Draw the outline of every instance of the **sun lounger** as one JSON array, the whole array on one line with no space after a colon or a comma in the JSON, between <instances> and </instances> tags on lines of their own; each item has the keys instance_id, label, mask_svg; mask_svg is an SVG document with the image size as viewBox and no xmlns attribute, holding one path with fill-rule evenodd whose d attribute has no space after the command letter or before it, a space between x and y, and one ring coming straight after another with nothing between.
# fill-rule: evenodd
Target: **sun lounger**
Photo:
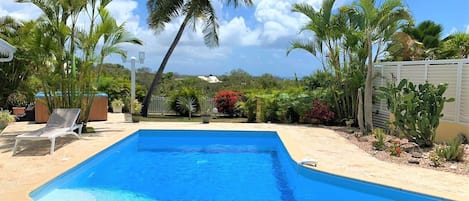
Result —
<instances>
[{"instance_id":1,"label":"sun lounger","mask_svg":"<svg viewBox=\"0 0 469 201\"><path fill-rule=\"evenodd\" d=\"M78 124L76 123L80 113L81 109L63 109L59 108L54 110L50 116L45 127L30 133L23 134L16 136L15 144L13 150L13 155L15 155L17 146L20 141L25 140L30 140L34 141L43 140L50 140L51 142L50 154L53 154L55 147L55 139L58 137L67 135L71 134L76 136L76 137L80 138L82 129L82 124ZM78 128L78 133L73 132Z\"/></svg>"}]
</instances>

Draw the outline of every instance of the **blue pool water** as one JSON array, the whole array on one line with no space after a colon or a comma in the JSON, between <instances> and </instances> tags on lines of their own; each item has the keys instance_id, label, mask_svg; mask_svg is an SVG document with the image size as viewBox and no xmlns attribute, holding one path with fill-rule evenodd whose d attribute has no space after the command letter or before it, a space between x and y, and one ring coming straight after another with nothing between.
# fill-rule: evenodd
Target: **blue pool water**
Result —
<instances>
[{"instance_id":1,"label":"blue pool water","mask_svg":"<svg viewBox=\"0 0 469 201\"><path fill-rule=\"evenodd\" d=\"M299 166L290 158L281 141L275 132L210 131L150 130L141 130L86 161L31 193L31 197L37 201L154 201L278 201L343 200L441 200L441 199L328 174Z\"/></svg>"}]
</instances>

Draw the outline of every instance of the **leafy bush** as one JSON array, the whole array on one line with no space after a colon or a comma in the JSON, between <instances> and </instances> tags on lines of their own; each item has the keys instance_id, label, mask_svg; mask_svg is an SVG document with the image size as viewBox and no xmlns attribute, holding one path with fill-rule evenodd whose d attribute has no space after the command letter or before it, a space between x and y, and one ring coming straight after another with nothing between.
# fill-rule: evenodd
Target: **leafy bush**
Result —
<instances>
[{"instance_id":1,"label":"leafy bush","mask_svg":"<svg viewBox=\"0 0 469 201\"><path fill-rule=\"evenodd\" d=\"M180 114L184 116L189 116L189 112L187 110L183 110L184 106L179 106L181 102L178 102L178 99L186 99L190 98L194 99L193 105L194 103L196 110L193 112L198 112L200 108L199 100L200 98L200 92L192 88L184 87L183 87L179 90L174 92L169 96L168 103L169 104L171 109Z\"/></svg>"},{"instance_id":2,"label":"leafy bush","mask_svg":"<svg viewBox=\"0 0 469 201\"><path fill-rule=\"evenodd\" d=\"M331 111L329 107L327 102L322 102L318 100L320 99L315 99L312 104L312 108L306 113L305 118L312 119L318 119L322 122L327 122L333 119L335 115L335 113Z\"/></svg>"},{"instance_id":3,"label":"leafy bush","mask_svg":"<svg viewBox=\"0 0 469 201\"><path fill-rule=\"evenodd\" d=\"M142 107L142 105L139 101L135 99L132 104L133 112L133 114L140 115Z\"/></svg>"},{"instance_id":4,"label":"leafy bush","mask_svg":"<svg viewBox=\"0 0 469 201\"><path fill-rule=\"evenodd\" d=\"M255 122L256 120L256 114L257 100L256 95L252 93L253 94L246 94L246 95L242 97L241 101L238 101L235 105L236 109L240 111L242 116L246 116L248 122Z\"/></svg>"},{"instance_id":5,"label":"leafy bush","mask_svg":"<svg viewBox=\"0 0 469 201\"><path fill-rule=\"evenodd\" d=\"M6 110L0 110L0 130L4 129L8 124L15 121L15 120L14 116L10 115L10 111Z\"/></svg>"},{"instance_id":6,"label":"leafy bush","mask_svg":"<svg viewBox=\"0 0 469 201\"><path fill-rule=\"evenodd\" d=\"M116 99L111 102L112 107L119 107L120 105L120 107L124 106L124 102L120 99Z\"/></svg>"},{"instance_id":7,"label":"leafy bush","mask_svg":"<svg viewBox=\"0 0 469 201\"><path fill-rule=\"evenodd\" d=\"M237 102L241 100L241 95L237 92L236 92L229 90L222 90L217 93L214 99L215 105L219 112L232 116L236 113L235 112L236 107L235 106Z\"/></svg>"},{"instance_id":8,"label":"leafy bush","mask_svg":"<svg viewBox=\"0 0 469 201\"><path fill-rule=\"evenodd\" d=\"M377 128L373 130L374 137L378 140L373 142L373 145L375 149L381 151L385 150L385 140L386 136L384 132L381 128Z\"/></svg>"},{"instance_id":9,"label":"leafy bush","mask_svg":"<svg viewBox=\"0 0 469 201\"><path fill-rule=\"evenodd\" d=\"M453 140L447 144L444 145L440 147L436 147L435 151L440 157L445 159L447 161L462 161L464 153L463 145L462 147L460 141L456 139L457 140Z\"/></svg>"},{"instance_id":10,"label":"leafy bush","mask_svg":"<svg viewBox=\"0 0 469 201\"><path fill-rule=\"evenodd\" d=\"M380 87L381 95L382 98L386 99L388 110L392 112L395 118L395 121L390 123L400 131L411 141L415 142L420 146L433 146L433 142L436 134L436 129L439 124L439 120L443 115L442 113L445 102L450 102L455 100L453 98L447 99L443 95L449 84L440 84L436 86L427 82L424 84L415 85L403 78L397 86L393 83L388 83L386 87Z\"/></svg>"}]
</instances>

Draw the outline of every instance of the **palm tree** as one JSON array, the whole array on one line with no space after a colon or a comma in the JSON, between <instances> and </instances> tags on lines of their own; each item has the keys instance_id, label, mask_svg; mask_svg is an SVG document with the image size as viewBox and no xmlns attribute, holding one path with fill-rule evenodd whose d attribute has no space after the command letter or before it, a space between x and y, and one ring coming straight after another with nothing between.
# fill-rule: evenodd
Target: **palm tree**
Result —
<instances>
[{"instance_id":1,"label":"palm tree","mask_svg":"<svg viewBox=\"0 0 469 201\"><path fill-rule=\"evenodd\" d=\"M339 29L337 17L333 15L332 11L335 1L336 0L324 0L321 9L317 12L314 7L306 3L298 3L293 5L292 11L300 13L308 17L309 21L301 30L301 32L306 31L314 32L314 38L310 41L293 41L287 52L287 56L293 49L302 49L310 53L319 59L323 66L324 70L326 70L326 66L328 62L324 59L326 56L331 63L336 73L339 72L340 64L339 55L339 47L337 43L340 41L342 34Z\"/></svg>"},{"instance_id":2,"label":"palm tree","mask_svg":"<svg viewBox=\"0 0 469 201\"><path fill-rule=\"evenodd\" d=\"M392 35L391 39L391 43L387 46L386 50L389 54L385 60L392 61L404 61L419 60L424 58L423 56L425 49L424 44L413 38L405 32L397 32Z\"/></svg>"},{"instance_id":3,"label":"palm tree","mask_svg":"<svg viewBox=\"0 0 469 201\"><path fill-rule=\"evenodd\" d=\"M367 59L367 69L364 96L364 108L365 132L369 132L373 130L372 119L372 99L373 87L372 83L374 75L373 67L373 63L377 61L378 57L382 52L382 49L385 44L397 30L403 27L412 20L410 15L400 0L385 0L379 7L375 7L377 3L373 0L361 0L354 3L349 11L353 17L353 21L357 24L358 30L361 33L364 44L363 48Z\"/></svg>"},{"instance_id":4,"label":"palm tree","mask_svg":"<svg viewBox=\"0 0 469 201\"><path fill-rule=\"evenodd\" d=\"M463 59L468 58L469 54L469 33L458 32L453 34L452 34L443 40L443 42L442 46L440 50L439 57L445 59Z\"/></svg>"},{"instance_id":5,"label":"palm tree","mask_svg":"<svg viewBox=\"0 0 469 201\"><path fill-rule=\"evenodd\" d=\"M364 65L359 65L361 57L358 55L362 55L360 47L363 47L359 34L355 31L357 26L351 19L352 15L345 9L340 7L339 12L334 12L334 8L335 0L324 0L321 9L317 11L311 5L304 3L294 4L292 10L306 16L309 20L300 32L310 32L314 34L314 38L307 40L297 40L292 42L290 47L287 51L287 56L293 49L301 49L307 51L317 58L322 63L324 72L315 75L324 75L324 79L327 80L327 87L331 89L331 93L333 100L334 108L338 118L339 119L349 118L356 119L358 110L357 89L362 86L364 81Z\"/></svg>"},{"instance_id":6,"label":"palm tree","mask_svg":"<svg viewBox=\"0 0 469 201\"><path fill-rule=\"evenodd\" d=\"M204 35L204 43L210 48L218 46L218 22L215 11L210 0L148 0L147 5L149 12L148 22L151 28L156 31L160 31L164 29L166 24L170 22L175 18L180 16L184 16L184 19L175 37L162 61L143 102L142 116L146 117L148 113L148 107L152 94L159 84L161 80L165 67L171 55L179 41L188 23L195 31L197 21L202 20L204 24L202 32ZM236 7L241 3L248 6L253 5L252 0L219 0L228 5Z\"/></svg>"},{"instance_id":7,"label":"palm tree","mask_svg":"<svg viewBox=\"0 0 469 201\"><path fill-rule=\"evenodd\" d=\"M3 16L1 17L0 18L0 38L7 39L7 38L12 36L19 28L23 26L23 24L14 18L10 16Z\"/></svg>"},{"instance_id":8,"label":"palm tree","mask_svg":"<svg viewBox=\"0 0 469 201\"><path fill-rule=\"evenodd\" d=\"M442 25L436 23L430 20L428 20L420 23L415 27L409 26L411 27L406 27L402 30L414 39L418 41L423 44L424 50L421 55L420 57L425 58L434 58L434 52L440 45L441 39L440 41L441 34L443 30Z\"/></svg>"},{"instance_id":9,"label":"palm tree","mask_svg":"<svg viewBox=\"0 0 469 201\"><path fill-rule=\"evenodd\" d=\"M80 120L86 125L94 96L103 66L104 58L112 54L120 54L125 56L125 52L118 46L123 43L142 44L142 42L125 30L124 24L118 25L115 20L108 12L105 8L112 0L76 0L72 1L56 0L16 0L17 2L33 4L42 10L43 14L38 20L37 26L31 31L32 41L31 39L32 48L37 49L39 53L43 56L38 63L43 67L39 73L40 78L43 83L43 90L46 95L47 104L51 112L53 108L60 107L79 107L83 110ZM89 25L89 29L78 29L77 26L79 16L89 17L87 18L81 18ZM58 91L62 92L62 98L51 98ZM79 59L75 62L76 55L83 55Z\"/></svg>"}]
</instances>

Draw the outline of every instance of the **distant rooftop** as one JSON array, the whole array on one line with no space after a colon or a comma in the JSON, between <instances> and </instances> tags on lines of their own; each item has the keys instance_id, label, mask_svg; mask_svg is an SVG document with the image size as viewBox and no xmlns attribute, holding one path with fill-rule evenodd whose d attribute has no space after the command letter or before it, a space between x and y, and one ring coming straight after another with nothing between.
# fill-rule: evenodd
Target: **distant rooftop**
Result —
<instances>
[{"instance_id":1,"label":"distant rooftop","mask_svg":"<svg viewBox=\"0 0 469 201\"><path fill-rule=\"evenodd\" d=\"M8 62L13 60L13 55L16 51L16 48L7 42L0 38L0 62ZM3 57L6 56L8 57Z\"/></svg>"},{"instance_id":2,"label":"distant rooftop","mask_svg":"<svg viewBox=\"0 0 469 201\"><path fill-rule=\"evenodd\" d=\"M219 83L223 82L219 80L216 76L210 75L208 76L198 76L198 78L208 82L209 83Z\"/></svg>"}]
</instances>

